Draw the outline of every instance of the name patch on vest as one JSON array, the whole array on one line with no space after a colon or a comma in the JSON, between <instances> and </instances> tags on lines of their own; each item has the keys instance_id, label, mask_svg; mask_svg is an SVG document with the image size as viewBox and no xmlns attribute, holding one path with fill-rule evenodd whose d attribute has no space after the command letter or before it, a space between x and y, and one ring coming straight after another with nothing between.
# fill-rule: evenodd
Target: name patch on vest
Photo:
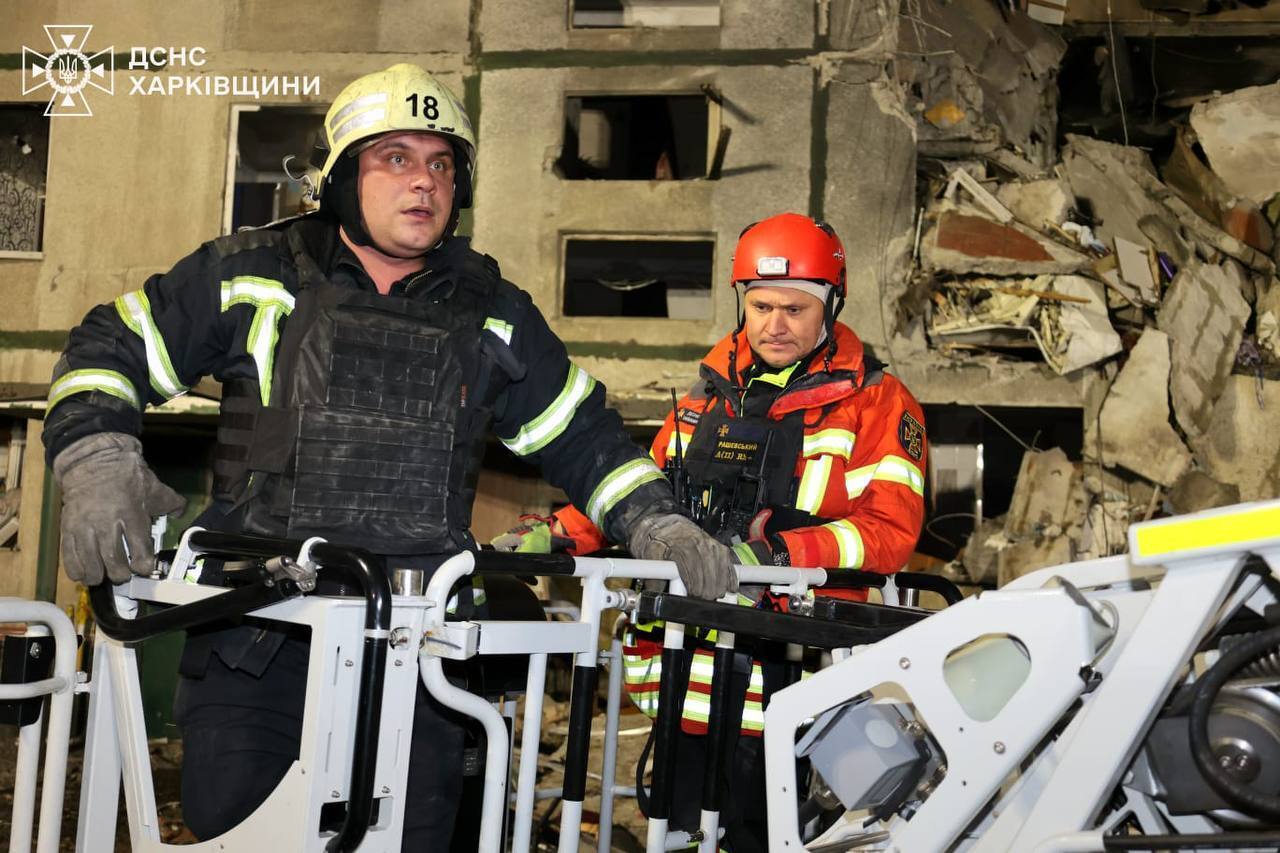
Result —
<instances>
[{"instance_id":1,"label":"name patch on vest","mask_svg":"<svg viewBox=\"0 0 1280 853\"><path fill-rule=\"evenodd\" d=\"M757 459L764 445L768 430L762 426L757 424L734 422L724 422L717 427L712 454L713 461L717 462L751 466L757 464Z\"/></svg>"}]
</instances>

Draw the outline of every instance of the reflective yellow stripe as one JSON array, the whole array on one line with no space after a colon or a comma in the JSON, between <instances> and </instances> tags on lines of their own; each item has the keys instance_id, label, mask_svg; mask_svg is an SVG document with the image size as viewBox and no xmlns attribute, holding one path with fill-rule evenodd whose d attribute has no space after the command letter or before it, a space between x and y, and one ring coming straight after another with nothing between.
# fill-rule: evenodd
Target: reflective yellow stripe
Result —
<instances>
[{"instance_id":1,"label":"reflective yellow stripe","mask_svg":"<svg viewBox=\"0 0 1280 853\"><path fill-rule=\"evenodd\" d=\"M122 374L116 371L108 370L80 369L70 371L64 374L51 384L48 397L47 410L52 410L56 405L69 396L79 393L99 391L126 401L141 410L142 406L138 393L130 381Z\"/></svg>"},{"instance_id":2,"label":"reflective yellow stripe","mask_svg":"<svg viewBox=\"0 0 1280 853\"><path fill-rule=\"evenodd\" d=\"M565 430L575 414L577 408L589 395L596 385L596 380L571 362L563 389L544 411L520 428L514 437L500 439L507 448L518 455L525 456L540 450L556 438Z\"/></svg>"},{"instance_id":3,"label":"reflective yellow stripe","mask_svg":"<svg viewBox=\"0 0 1280 853\"><path fill-rule=\"evenodd\" d=\"M1259 540L1275 538L1280 527L1280 506L1273 501L1259 506L1246 505L1226 511L1214 511L1185 518L1176 518L1135 525L1131 530L1131 551L1136 558L1147 558L1174 555L1181 551L1195 551L1200 549L1248 544Z\"/></svg>"},{"instance_id":4,"label":"reflective yellow stripe","mask_svg":"<svg viewBox=\"0 0 1280 853\"><path fill-rule=\"evenodd\" d=\"M611 509L639 486L647 482L665 479L650 457L643 457L625 463L607 475L594 490L587 503L586 513L597 527L603 527L605 518Z\"/></svg>"},{"instance_id":5,"label":"reflective yellow stripe","mask_svg":"<svg viewBox=\"0 0 1280 853\"><path fill-rule=\"evenodd\" d=\"M864 549L861 535L856 525L848 519L841 519L821 526L835 536L839 550L839 566L834 568L861 568L864 560Z\"/></svg>"},{"instance_id":6,"label":"reflective yellow stripe","mask_svg":"<svg viewBox=\"0 0 1280 853\"><path fill-rule=\"evenodd\" d=\"M668 441L667 452L667 457L673 457L676 452L676 441L677 433L680 437L681 449L682 455L687 454L690 442L694 433L691 427L688 431L681 429L673 429Z\"/></svg>"},{"instance_id":7,"label":"reflective yellow stripe","mask_svg":"<svg viewBox=\"0 0 1280 853\"><path fill-rule=\"evenodd\" d=\"M917 494L923 496L924 490L924 477L920 468L905 458L891 455L883 458L875 464L861 467L845 473L845 484L848 497L853 498L860 496L873 480L898 483L907 487Z\"/></svg>"},{"instance_id":8,"label":"reflective yellow stripe","mask_svg":"<svg viewBox=\"0 0 1280 853\"><path fill-rule=\"evenodd\" d=\"M279 321L290 314L294 307L295 299L280 281L254 276L238 276L221 283L221 311L225 312L235 306L245 304L254 307L254 315L246 340L246 347L254 362L258 373L260 397L263 406L269 405L272 387L272 375Z\"/></svg>"},{"instance_id":9,"label":"reflective yellow stripe","mask_svg":"<svg viewBox=\"0 0 1280 853\"><path fill-rule=\"evenodd\" d=\"M904 458L895 456L886 456L876 465L871 480L895 482L906 486L919 495L923 496L924 490L924 475L918 467Z\"/></svg>"},{"instance_id":10,"label":"reflective yellow stripe","mask_svg":"<svg viewBox=\"0 0 1280 853\"><path fill-rule=\"evenodd\" d=\"M483 328L492 332L502 339L506 344L510 344L514 329L513 325L494 317L486 317Z\"/></svg>"},{"instance_id":11,"label":"reflective yellow stripe","mask_svg":"<svg viewBox=\"0 0 1280 853\"><path fill-rule=\"evenodd\" d=\"M849 498L854 498L861 495L872 479L876 466L868 465L846 472L845 479L846 493Z\"/></svg>"},{"instance_id":12,"label":"reflective yellow stripe","mask_svg":"<svg viewBox=\"0 0 1280 853\"><path fill-rule=\"evenodd\" d=\"M796 509L816 515L821 506L830 477L833 460L832 456L824 454L806 461L796 499Z\"/></svg>"},{"instance_id":13,"label":"reflective yellow stripe","mask_svg":"<svg viewBox=\"0 0 1280 853\"><path fill-rule=\"evenodd\" d=\"M847 460L852 452L856 438L855 434L851 431L832 428L828 428L809 435L805 435L803 441L803 455L809 457L821 454L829 454L839 456Z\"/></svg>"},{"instance_id":14,"label":"reflective yellow stripe","mask_svg":"<svg viewBox=\"0 0 1280 853\"><path fill-rule=\"evenodd\" d=\"M179 380L173 367L166 344L154 321L148 298L141 289L123 294L115 300L114 305L123 322L143 341L147 360L150 384L160 396L167 400L186 393L189 389Z\"/></svg>"}]
</instances>

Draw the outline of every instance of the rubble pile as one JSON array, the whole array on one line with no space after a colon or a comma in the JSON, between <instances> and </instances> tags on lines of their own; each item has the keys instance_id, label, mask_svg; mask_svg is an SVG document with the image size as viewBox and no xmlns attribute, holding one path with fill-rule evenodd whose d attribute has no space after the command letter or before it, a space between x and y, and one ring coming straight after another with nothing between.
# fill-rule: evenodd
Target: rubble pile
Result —
<instances>
[{"instance_id":1,"label":"rubble pile","mask_svg":"<svg viewBox=\"0 0 1280 853\"><path fill-rule=\"evenodd\" d=\"M983 522L949 572L959 580L998 586L1034 568L1123 551L1127 525L1160 512L1184 512L1280 495L1280 283L1278 277L1280 206L1280 82L1210 97L1195 105L1176 132L1172 153L1154 160L1144 149L1072 134L1054 151L1055 71L1065 47L1053 30L1018 16L959 19L959 5L923 4L900 36L911 58L900 75L914 100L925 185L922 192L911 285L899 313L923 318L930 349L954 361L1033 360L1084 386L1084 461L1072 464L1060 449L1026 453L1009 514Z\"/></svg>"}]
</instances>

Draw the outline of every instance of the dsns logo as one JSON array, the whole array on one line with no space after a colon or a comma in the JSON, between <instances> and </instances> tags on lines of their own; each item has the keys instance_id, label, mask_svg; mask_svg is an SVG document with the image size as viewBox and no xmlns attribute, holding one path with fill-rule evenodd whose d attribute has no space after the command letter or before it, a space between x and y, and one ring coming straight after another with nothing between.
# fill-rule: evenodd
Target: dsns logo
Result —
<instances>
[{"instance_id":1,"label":"dsns logo","mask_svg":"<svg viewBox=\"0 0 1280 853\"><path fill-rule=\"evenodd\" d=\"M114 62L113 47L109 47L92 54L85 53L85 46L93 25L45 25L44 29L54 50L47 56L28 47L23 47L23 94L34 92L48 86L52 92L44 116L91 116L92 112L84 92L90 86L112 95L114 87Z\"/></svg>"}]
</instances>

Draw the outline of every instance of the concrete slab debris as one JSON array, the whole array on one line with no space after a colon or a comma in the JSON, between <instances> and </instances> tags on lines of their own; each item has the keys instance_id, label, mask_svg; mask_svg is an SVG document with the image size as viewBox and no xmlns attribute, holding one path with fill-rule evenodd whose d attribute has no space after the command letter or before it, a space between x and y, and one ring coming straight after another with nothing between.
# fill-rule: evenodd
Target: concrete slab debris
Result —
<instances>
[{"instance_id":1,"label":"concrete slab debris","mask_svg":"<svg viewBox=\"0 0 1280 853\"><path fill-rule=\"evenodd\" d=\"M1170 285L1157 316L1157 327L1169 336L1171 347L1171 393L1178 424L1192 440L1204 433L1208 426L1214 404L1233 366L1250 309L1241 292L1245 277L1239 266L1229 261L1221 267L1196 260L1181 268Z\"/></svg>"},{"instance_id":2,"label":"concrete slab debris","mask_svg":"<svg viewBox=\"0 0 1280 853\"><path fill-rule=\"evenodd\" d=\"M1190 120L1213 170L1232 193L1259 203L1264 202L1280 191L1280 82L1268 85L1245 88L1201 102L1192 108Z\"/></svg>"},{"instance_id":3,"label":"concrete slab debris","mask_svg":"<svg viewBox=\"0 0 1280 853\"><path fill-rule=\"evenodd\" d=\"M1154 244L1171 255L1176 264L1182 264L1188 257L1187 240L1177 219L1169 210L1146 194L1136 175L1148 175L1153 179L1151 162L1141 150L1069 134L1063 157L1064 171L1073 194L1093 220L1095 233L1104 243L1111 243L1117 236L1141 245Z\"/></svg>"},{"instance_id":4,"label":"concrete slab debris","mask_svg":"<svg viewBox=\"0 0 1280 853\"><path fill-rule=\"evenodd\" d=\"M1195 253L1207 257L1218 250L1260 272L1272 273L1276 266L1269 257L1228 234L1203 218L1157 178L1146 154L1140 150L1068 133L1063 163L1074 196L1093 214L1097 236L1106 242L1120 236L1139 244L1150 244L1171 257L1179 268Z\"/></svg>"},{"instance_id":5,"label":"concrete slab debris","mask_svg":"<svg viewBox=\"0 0 1280 853\"><path fill-rule=\"evenodd\" d=\"M1240 502L1240 489L1235 485L1221 483L1203 471L1194 469L1186 472L1175 484L1168 494L1169 503L1175 513L1182 514L1233 504Z\"/></svg>"},{"instance_id":6,"label":"concrete slab debris","mask_svg":"<svg viewBox=\"0 0 1280 853\"><path fill-rule=\"evenodd\" d=\"M925 269L955 273L979 273L991 275L1035 275L1045 273L1074 273L1087 269L1091 261L1088 256L1041 237L1024 226L1014 223L1003 225L981 216L950 210L939 215L937 224L930 228L921 245L921 260Z\"/></svg>"},{"instance_id":7,"label":"concrete slab debris","mask_svg":"<svg viewBox=\"0 0 1280 853\"><path fill-rule=\"evenodd\" d=\"M1121 466L1153 481L1169 487L1176 482L1191 461L1191 455L1169 422L1169 398L1170 352L1168 335L1149 326L1142 334L1105 398L1100 415L1100 444L1104 464Z\"/></svg>"},{"instance_id":8,"label":"concrete slab debris","mask_svg":"<svg viewBox=\"0 0 1280 853\"><path fill-rule=\"evenodd\" d=\"M983 187L976 178L963 168L956 168L951 175L945 191L945 198L954 199L957 188L962 187L970 194L976 203L1001 224L1007 224L1014 218L1014 214L993 195Z\"/></svg>"},{"instance_id":9,"label":"concrete slab debris","mask_svg":"<svg viewBox=\"0 0 1280 853\"><path fill-rule=\"evenodd\" d=\"M1103 286L1082 276L1058 276L1053 279L1052 292L1085 300L1085 302L1057 301L1043 301L1039 313L1040 344L1047 363L1059 374L1067 374L1111 357L1122 350L1122 341L1110 323Z\"/></svg>"},{"instance_id":10,"label":"concrete slab debris","mask_svg":"<svg viewBox=\"0 0 1280 853\"><path fill-rule=\"evenodd\" d=\"M1205 472L1220 483L1237 486L1240 501L1271 499L1280 494L1280 381L1260 380L1251 376L1234 375L1229 377L1215 407L1207 431L1193 444L1197 458Z\"/></svg>"},{"instance_id":11,"label":"concrete slab debris","mask_svg":"<svg viewBox=\"0 0 1280 853\"><path fill-rule=\"evenodd\" d=\"M1089 506L1086 518L1076 539L1076 560L1091 559L1124 552L1127 547L1127 530L1130 523L1135 520L1131 503L1119 500L1096 501Z\"/></svg>"},{"instance_id":12,"label":"concrete slab debris","mask_svg":"<svg viewBox=\"0 0 1280 853\"><path fill-rule=\"evenodd\" d=\"M1056 161L1057 89L1056 72L1067 45L1054 31L1021 14L1004 15L994 3L926 3L915 6L899 27L899 50L894 63L906 87L919 93L920 140L1009 142L1042 169Z\"/></svg>"},{"instance_id":13,"label":"concrete slab debris","mask_svg":"<svg viewBox=\"0 0 1280 853\"><path fill-rule=\"evenodd\" d=\"M997 555L998 585L1003 586L1019 577L1039 569L1063 564L1072 561L1072 551L1070 539L1064 535L1040 540L1033 539L1015 543L999 551Z\"/></svg>"},{"instance_id":14,"label":"concrete slab debris","mask_svg":"<svg viewBox=\"0 0 1280 853\"><path fill-rule=\"evenodd\" d=\"M1259 346L1274 360L1280 361L1280 280L1272 279L1267 283L1257 286L1255 301L1256 331Z\"/></svg>"},{"instance_id":15,"label":"concrete slab debris","mask_svg":"<svg viewBox=\"0 0 1280 853\"><path fill-rule=\"evenodd\" d=\"M1153 305L1158 304L1160 296L1157 274L1152 271L1152 256L1146 243L1134 243L1118 235L1114 241L1119 276L1126 283L1135 288L1141 300L1146 304Z\"/></svg>"},{"instance_id":16,"label":"concrete slab debris","mask_svg":"<svg viewBox=\"0 0 1280 853\"><path fill-rule=\"evenodd\" d=\"M1062 182L1056 179L1038 180L1006 183L997 190L996 199L1010 211L1015 218L1032 229L1041 230L1048 223L1059 226L1065 222L1072 205L1072 200Z\"/></svg>"},{"instance_id":17,"label":"concrete slab debris","mask_svg":"<svg viewBox=\"0 0 1280 853\"><path fill-rule=\"evenodd\" d=\"M996 585L998 580L998 552L1009 544L1003 533L1004 517L1000 516L993 519L985 519L971 535L961 555L961 563L973 583L991 586Z\"/></svg>"},{"instance_id":18,"label":"concrete slab debris","mask_svg":"<svg viewBox=\"0 0 1280 853\"><path fill-rule=\"evenodd\" d=\"M1005 518L1004 533L1011 539L1020 539L1042 535L1057 535L1073 523L1079 523L1080 519L1072 517L1073 490L1079 490L1080 484L1076 466L1059 447L1043 451L1024 452L1008 513Z\"/></svg>"}]
</instances>

